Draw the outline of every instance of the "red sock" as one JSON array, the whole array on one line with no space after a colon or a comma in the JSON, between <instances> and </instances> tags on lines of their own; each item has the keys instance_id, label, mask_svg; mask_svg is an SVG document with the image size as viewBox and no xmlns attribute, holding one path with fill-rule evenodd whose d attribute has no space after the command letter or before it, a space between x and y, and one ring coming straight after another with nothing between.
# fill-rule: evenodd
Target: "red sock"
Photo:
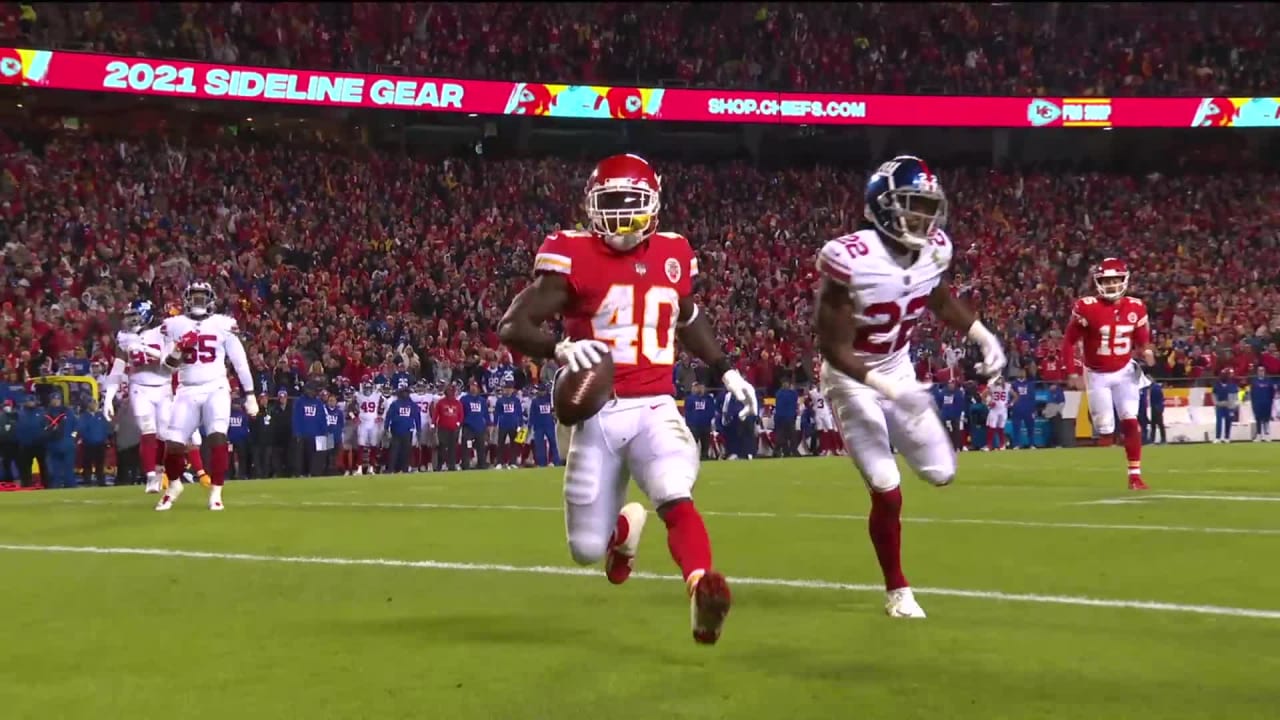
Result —
<instances>
[{"instance_id":1,"label":"red sock","mask_svg":"<svg viewBox=\"0 0 1280 720\"><path fill-rule=\"evenodd\" d=\"M670 506L664 514L663 519L668 529L668 546L671 554L686 580L695 570L709 570L711 566L711 547L709 538L702 518L691 500L681 500Z\"/></svg>"},{"instance_id":2,"label":"red sock","mask_svg":"<svg viewBox=\"0 0 1280 720\"><path fill-rule=\"evenodd\" d=\"M426 446L423 450L423 455L424 465L428 467L432 466L433 459L433 455L432 448Z\"/></svg>"},{"instance_id":3,"label":"red sock","mask_svg":"<svg viewBox=\"0 0 1280 720\"><path fill-rule=\"evenodd\" d=\"M181 451L166 453L164 460L164 470L169 479L170 483L177 483L181 482L183 472L185 469L187 460L185 452Z\"/></svg>"},{"instance_id":4,"label":"red sock","mask_svg":"<svg viewBox=\"0 0 1280 720\"><path fill-rule=\"evenodd\" d=\"M999 428L998 433L999 446L1002 450L1007 444L1007 439L1006 432L1004 428Z\"/></svg>"},{"instance_id":5,"label":"red sock","mask_svg":"<svg viewBox=\"0 0 1280 720\"><path fill-rule=\"evenodd\" d=\"M996 440L997 430L993 428L988 428L987 447L990 449L994 449Z\"/></svg>"},{"instance_id":6,"label":"red sock","mask_svg":"<svg viewBox=\"0 0 1280 720\"><path fill-rule=\"evenodd\" d=\"M205 470L200 448L192 448L187 451L186 455L187 461L197 475Z\"/></svg>"},{"instance_id":7,"label":"red sock","mask_svg":"<svg viewBox=\"0 0 1280 720\"><path fill-rule=\"evenodd\" d=\"M157 443L157 439L155 434L146 434L141 436L139 446L139 451L144 473L147 472L153 472L163 465L164 459L159 453L160 448Z\"/></svg>"},{"instance_id":8,"label":"red sock","mask_svg":"<svg viewBox=\"0 0 1280 720\"><path fill-rule=\"evenodd\" d=\"M1136 418L1129 418L1121 421L1121 427L1124 437L1125 452L1128 462L1129 476L1140 476L1140 467L1142 444L1140 425Z\"/></svg>"},{"instance_id":9,"label":"red sock","mask_svg":"<svg viewBox=\"0 0 1280 720\"><path fill-rule=\"evenodd\" d=\"M887 591L909 586L901 568L901 525L900 518L902 499L900 487L881 493L873 492L871 496L872 503L868 521L869 534L884 576Z\"/></svg>"},{"instance_id":10,"label":"red sock","mask_svg":"<svg viewBox=\"0 0 1280 720\"><path fill-rule=\"evenodd\" d=\"M214 486L223 486L229 466L229 446L224 443L211 446L210 469L210 478Z\"/></svg>"},{"instance_id":11,"label":"red sock","mask_svg":"<svg viewBox=\"0 0 1280 720\"><path fill-rule=\"evenodd\" d=\"M609 544L611 547L618 542L619 538L625 538L630 531L629 523L627 519L623 514L619 513L616 521L615 530L610 540Z\"/></svg>"}]
</instances>

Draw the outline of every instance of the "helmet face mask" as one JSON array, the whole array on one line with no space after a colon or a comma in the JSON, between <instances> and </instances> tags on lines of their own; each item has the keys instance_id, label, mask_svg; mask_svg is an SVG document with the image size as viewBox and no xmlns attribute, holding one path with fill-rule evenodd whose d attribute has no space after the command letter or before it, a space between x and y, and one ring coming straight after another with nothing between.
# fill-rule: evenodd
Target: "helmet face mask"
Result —
<instances>
[{"instance_id":1,"label":"helmet face mask","mask_svg":"<svg viewBox=\"0 0 1280 720\"><path fill-rule=\"evenodd\" d=\"M139 300L130 304L122 316L122 327L126 332L138 333L150 325L154 317L150 301Z\"/></svg>"},{"instance_id":2,"label":"helmet face mask","mask_svg":"<svg viewBox=\"0 0 1280 720\"><path fill-rule=\"evenodd\" d=\"M593 232L598 235L613 249L622 252L629 251L643 242L656 231L658 213L660 209L660 180L646 161L634 155L620 155L607 158L599 163L588 182L585 199L585 209Z\"/></svg>"},{"instance_id":3,"label":"helmet face mask","mask_svg":"<svg viewBox=\"0 0 1280 720\"><path fill-rule=\"evenodd\" d=\"M130 308L124 312L122 319L122 328L126 331L132 333L138 333L145 327L140 313L134 308Z\"/></svg>"},{"instance_id":4,"label":"helmet face mask","mask_svg":"<svg viewBox=\"0 0 1280 720\"><path fill-rule=\"evenodd\" d=\"M1106 275L1106 276L1095 277L1095 284L1098 294L1105 299L1112 300L1116 299L1124 295L1127 289L1128 279L1127 275L1123 276Z\"/></svg>"},{"instance_id":5,"label":"helmet face mask","mask_svg":"<svg viewBox=\"0 0 1280 720\"><path fill-rule=\"evenodd\" d=\"M1123 261L1113 258L1107 258L1101 262L1093 275L1093 279L1098 296L1106 300L1113 301L1125 295L1130 278L1130 273Z\"/></svg>"},{"instance_id":6,"label":"helmet face mask","mask_svg":"<svg viewBox=\"0 0 1280 720\"><path fill-rule=\"evenodd\" d=\"M189 285L184 292L183 296L184 312L195 319L209 315L213 310L214 304L214 294L212 288L208 283L196 282Z\"/></svg>"},{"instance_id":7,"label":"helmet face mask","mask_svg":"<svg viewBox=\"0 0 1280 720\"><path fill-rule=\"evenodd\" d=\"M933 235L945 227L948 207L947 199L937 179L922 160L913 156L898 156L880 167L869 181L865 201L865 216L881 234L912 250L919 250L929 243Z\"/></svg>"}]
</instances>

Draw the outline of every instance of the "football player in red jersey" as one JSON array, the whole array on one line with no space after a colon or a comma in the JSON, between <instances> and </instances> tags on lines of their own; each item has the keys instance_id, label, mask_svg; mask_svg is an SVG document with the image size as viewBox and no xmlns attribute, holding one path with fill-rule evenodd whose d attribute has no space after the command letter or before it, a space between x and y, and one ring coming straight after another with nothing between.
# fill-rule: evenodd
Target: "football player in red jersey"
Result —
<instances>
[{"instance_id":1,"label":"football player in red jersey","mask_svg":"<svg viewBox=\"0 0 1280 720\"><path fill-rule=\"evenodd\" d=\"M1074 368L1075 345L1083 342L1084 380L1092 422L1103 442L1108 442L1115 429L1114 417L1119 416L1128 464L1128 485L1130 490L1146 490L1140 468L1142 443L1140 427L1137 416L1143 371L1132 355L1138 349L1147 368L1155 364L1146 305L1139 299L1126 296L1130 275L1127 265L1117 258L1106 258L1098 265L1093 274L1097 295L1078 299L1074 305L1064 340L1063 358L1066 368ZM1069 380L1073 388L1081 389L1081 378L1073 372Z\"/></svg>"},{"instance_id":2,"label":"football player in red jersey","mask_svg":"<svg viewBox=\"0 0 1280 720\"><path fill-rule=\"evenodd\" d=\"M591 231L560 231L548 236L535 256L535 281L515 298L499 325L500 338L511 349L533 358L552 358L575 372L598 362L608 352L615 366L614 398L595 416L573 428L565 472L564 498L569 549L578 564L592 564L604 558L607 578L618 585L629 577L647 512L639 503L625 504L628 471L667 526L669 551L682 570L691 604L693 637L706 645L717 641L732 598L724 576L712 569L711 546L703 521L691 498L699 467L699 449L675 404L673 378L677 338L684 349L706 362L728 391L743 403L743 418L758 412L755 390L733 367L717 342L709 320L694 302L692 282L699 269L688 240L677 233L657 232L661 182L650 165L637 155L616 155L599 162L587 183L585 205ZM558 314L562 316L566 338L559 340L540 326Z\"/></svg>"}]
</instances>

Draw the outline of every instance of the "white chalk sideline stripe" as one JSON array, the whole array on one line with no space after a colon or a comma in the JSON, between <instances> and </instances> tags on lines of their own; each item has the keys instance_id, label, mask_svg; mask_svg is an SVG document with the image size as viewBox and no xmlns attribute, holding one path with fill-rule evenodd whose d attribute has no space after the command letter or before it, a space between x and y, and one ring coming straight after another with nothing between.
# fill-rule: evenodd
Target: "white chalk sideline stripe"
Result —
<instances>
[{"instance_id":1,"label":"white chalk sideline stripe","mask_svg":"<svg viewBox=\"0 0 1280 720\"><path fill-rule=\"evenodd\" d=\"M1280 529L1223 528L1208 527L1129 524L1106 524L1007 520L999 519L908 517L902 517L903 523L978 525L1055 529L1174 532L1216 534L1263 535L1280 535ZM269 503L275 505L296 505L326 507L355 507L419 509L561 512L563 508L550 506L416 503L355 503L312 501L304 501L299 503ZM700 513L707 516L750 518L791 518L848 521L865 521L865 514L744 512L705 510L700 509ZM265 504L248 500L245 505Z\"/></svg>"},{"instance_id":2,"label":"white chalk sideline stripe","mask_svg":"<svg viewBox=\"0 0 1280 720\"><path fill-rule=\"evenodd\" d=\"M522 566L506 564L393 559L298 556L279 556L241 553L227 553L155 548L0 544L0 551L137 556L336 566L365 566L562 576L599 577L599 569L559 566ZM915 587L919 594L974 599L1119 609L1130 609L1276 620L1280 620L1280 610L1271 610L1205 605L1177 604L1154 601L1109 599L1059 595L1029 594L959 589ZM883 592L883 585L842 583L821 580L742 577L730 577L734 584L818 590L864 592ZM630 577L645 580L680 581L680 576L635 572Z\"/></svg>"},{"instance_id":3,"label":"white chalk sideline stripe","mask_svg":"<svg viewBox=\"0 0 1280 720\"><path fill-rule=\"evenodd\" d=\"M1057 529L1123 531L1136 531L1254 536L1280 536L1280 529L1258 528L1237 528L1128 524L1109 524L969 518L902 517L902 522L910 524L943 524L1016 527L1039 529ZM561 507L501 504L422 503L313 501L287 502L271 500L246 499L236 502L236 506L247 506L359 508L482 511L545 512L562 512ZM866 516L850 514L745 512L704 510L700 509L701 515L716 517L835 520L840 521L864 521ZM110 505L134 504L132 500L65 500L68 504Z\"/></svg>"}]
</instances>

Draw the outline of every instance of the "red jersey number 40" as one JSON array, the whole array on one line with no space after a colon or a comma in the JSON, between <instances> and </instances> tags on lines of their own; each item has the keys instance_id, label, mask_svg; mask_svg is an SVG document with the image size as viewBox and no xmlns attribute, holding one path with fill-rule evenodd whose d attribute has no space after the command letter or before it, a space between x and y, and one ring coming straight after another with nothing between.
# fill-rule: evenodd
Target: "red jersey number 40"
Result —
<instances>
[{"instance_id":1,"label":"red jersey number 40","mask_svg":"<svg viewBox=\"0 0 1280 720\"><path fill-rule=\"evenodd\" d=\"M652 286L642 293L632 284L613 284L608 290L592 319L593 333L596 339L611 345L614 363L625 365L637 365L641 356L653 365L673 365L675 361L675 328L679 310L680 293L672 287Z\"/></svg>"}]
</instances>

